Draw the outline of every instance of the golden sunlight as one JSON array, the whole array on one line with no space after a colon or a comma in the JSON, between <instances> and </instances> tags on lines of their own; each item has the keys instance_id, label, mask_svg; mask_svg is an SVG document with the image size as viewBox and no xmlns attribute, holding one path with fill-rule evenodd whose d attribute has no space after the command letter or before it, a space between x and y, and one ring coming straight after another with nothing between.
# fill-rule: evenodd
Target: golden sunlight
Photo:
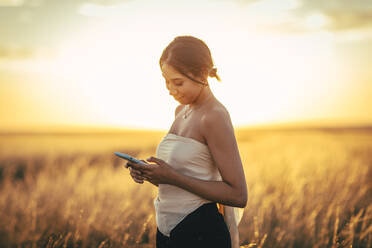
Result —
<instances>
[{"instance_id":1,"label":"golden sunlight","mask_svg":"<svg viewBox=\"0 0 372 248\"><path fill-rule=\"evenodd\" d=\"M193 192L198 202L221 202L225 205L223 218L219 215L226 239L234 248L263 247L289 248L300 247L372 247L372 71L370 54L372 50L372 21L366 17L372 12L372 6L368 1L312 0L194 0L180 1L156 0L0 0L0 247L154 247L157 243L168 243L188 232L187 221L169 240L161 235L157 204L159 189L169 183ZM228 110L232 126L217 147L231 160L235 183L248 189L248 200L207 191L199 194L197 189L184 186L203 178L225 179L226 174L212 140L198 126L216 105L209 91L200 97L195 107L180 113L175 123L175 111L179 103L169 93L167 87L179 93L171 93L186 104L197 98L199 84L177 80L165 70L164 75L173 79L171 83L165 81L159 63L163 51L175 37L191 35L204 41L209 48L218 76L208 79L213 94ZM204 45L194 39L180 39L186 45L203 49L191 51L182 46L179 54L171 48L166 63L190 61L191 68L200 67L192 59L211 59ZM140 174L145 181L136 183L127 161L115 156L115 152L125 153L140 160L155 157L164 161L143 170ZM182 168L183 157L176 157L187 150L193 152L186 163L199 158L194 164L203 167L202 161L207 161L210 168L199 175L192 175ZM227 126L221 120L209 134ZM174 133L179 139L168 139L168 132ZM196 178L181 179L185 173ZM208 238L208 248L215 241ZM234 146L222 147L229 142ZM216 187L218 182L210 181Z\"/></svg>"},{"instance_id":2,"label":"golden sunlight","mask_svg":"<svg viewBox=\"0 0 372 248\"><path fill-rule=\"evenodd\" d=\"M329 21L325 15L319 13L315 13L311 15L309 15L306 19L306 25L311 29L320 29L324 27L329 24Z\"/></svg>"},{"instance_id":3,"label":"golden sunlight","mask_svg":"<svg viewBox=\"0 0 372 248\"><path fill-rule=\"evenodd\" d=\"M193 35L205 41L210 49L222 82L211 79L211 87L216 96L228 109L235 125L263 124L304 120L337 118L345 120L356 118L354 114L356 109L363 109L359 105L349 103L364 91L359 88L349 95L350 89L362 76L368 80L367 71L362 75L349 73L350 63L345 52L338 47L343 42L351 42L340 39L345 35L326 30L331 21L322 12L312 12L297 21L290 13L300 6L298 0L287 0L279 5L274 0L265 0L250 4L240 4L229 2L202 2L196 10L192 5L183 4L184 13L171 11L180 7L172 3L165 6L153 4L143 9L143 0L114 5L102 5L82 2L77 11L82 16L96 19L93 25L78 28L58 41L54 58L33 58L22 60L0 62L1 67L10 71L21 72L13 92L23 92L22 100L13 101L16 111L1 110L8 118L1 126L27 125L31 123L89 124L105 126L167 129L172 122L174 110L177 104L168 94L158 64L158 60L164 47L177 35ZM26 92L24 82L29 74L33 75L32 89ZM205 23L204 12L213 8L217 10L209 14L209 21ZM21 104L34 107L38 118L31 118L32 111ZM371 119L361 114L356 121ZM279 22L280 26L271 26L273 18ZM7 99L13 94L7 94L6 87L2 85ZM187 11L194 13L193 19L189 18ZM138 11L147 18L139 18ZM341 107L349 104L354 107Z\"/></svg>"},{"instance_id":4,"label":"golden sunlight","mask_svg":"<svg viewBox=\"0 0 372 248\"><path fill-rule=\"evenodd\" d=\"M164 104L164 100L171 100L167 95L157 64L157 55L143 54L142 51L147 50L151 53L158 53L162 50L156 42L149 43L147 48L132 49L139 44L135 39L129 39L118 29L111 29L103 26L99 31L82 33L74 39L64 43L60 50L60 54L55 62L56 72L60 77L65 79L65 83L72 84L71 88L75 89L80 92L82 101L88 101L96 116L90 116L90 121L108 126L149 127L150 123L143 114L153 109L160 109ZM151 122L153 128L163 127L171 120L161 121L156 123ZM158 94L163 95L163 101L153 100ZM157 118L149 113L148 118ZM137 37L143 40L144 37Z\"/></svg>"}]
</instances>

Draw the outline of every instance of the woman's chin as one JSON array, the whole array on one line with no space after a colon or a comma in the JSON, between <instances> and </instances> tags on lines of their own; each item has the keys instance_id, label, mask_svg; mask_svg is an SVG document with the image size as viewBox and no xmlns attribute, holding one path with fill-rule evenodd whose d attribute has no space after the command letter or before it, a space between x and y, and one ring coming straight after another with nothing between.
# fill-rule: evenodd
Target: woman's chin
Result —
<instances>
[{"instance_id":1,"label":"woman's chin","mask_svg":"<svg viewBox=\"0 0 372 248\"><path fill-rule=\"evenodd\" d=\"M176 101L182 104L184 104L184 98L182 97L178 98L175 98Z\"/></svg>"}]
</instances>

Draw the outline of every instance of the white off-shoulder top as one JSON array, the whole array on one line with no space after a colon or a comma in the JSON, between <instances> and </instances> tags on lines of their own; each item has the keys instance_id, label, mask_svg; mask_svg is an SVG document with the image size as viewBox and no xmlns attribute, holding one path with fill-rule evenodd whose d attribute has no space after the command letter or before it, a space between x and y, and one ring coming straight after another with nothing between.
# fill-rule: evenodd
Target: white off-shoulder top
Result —
<instances>
[{"instance_id":1,"label":"white off-shoulder top","mask_svg":"<svg viewBox=\"0 0 372 248\"><path fill-rule=\"evenodd\" d=\"M222 178L217 167L215 166L210 152L208 146L194 139L181 136L172 133L168 133L159 144L156 150L156 157L160 158L170 165L178 172L182 174L203 180L214 181L222 181ZM157 227L161 233L169 237L171 230L189 214L202 205L211 201L203 198L197 195L176 186L165 184L159 184L158 189L158 196L154 199ZM242 211L237 210L235 216L237 225L241 220Z\"/></svg>"}]
</instances>

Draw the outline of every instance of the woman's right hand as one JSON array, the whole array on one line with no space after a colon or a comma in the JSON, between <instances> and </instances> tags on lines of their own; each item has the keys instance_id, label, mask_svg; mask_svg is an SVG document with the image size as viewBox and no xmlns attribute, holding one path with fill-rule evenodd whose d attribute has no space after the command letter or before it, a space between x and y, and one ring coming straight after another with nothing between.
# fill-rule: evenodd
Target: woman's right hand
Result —
<instances>
[{"instance_id":1,"label":"woman's right hand","mask_svg":"<svg viewBox=\"0 0 372 248\"><path fill-rule=\"evenodd\" d=\"M126 162L128 163L124 166L127 168L129 168L130 172L130 174L132 178L136 183L143 184L144 182L144 177L142 177L142 175L141 171L138 170L132 167L130 162ZM142 160L140 160L144 162L146 161Z\"/></svg>"},{"instance_id":2,"label":"woman's right hand","mask_svg":"<svg viewBox=\"0 0 372 248\"><path fill-rule=\"evenodd\" d=\"M125 165L126 168L129 168L130 172L130 174L132 178L136 183L143 184L146 179L146 178L142 176L142 172L141 171L136 169L133 166L132 167L130 162L127 162ZM150 181L147 181L154 185L158 187L159 185ZM144 160L139 160L146 163L148 163Z\"/></svg>"}]
</instances>

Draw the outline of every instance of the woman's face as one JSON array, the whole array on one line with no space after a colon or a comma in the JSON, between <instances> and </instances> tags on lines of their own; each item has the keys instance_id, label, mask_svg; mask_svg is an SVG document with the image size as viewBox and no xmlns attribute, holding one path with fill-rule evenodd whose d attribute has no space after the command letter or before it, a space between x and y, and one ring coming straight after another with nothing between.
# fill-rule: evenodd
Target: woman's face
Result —
<instances>
[{"instance_id":1,"label":"woman's face","mask_svg":"<svg viewBox=\"0 0 372 248\"><path fill-rule=\"evenodd\" d=\"M199 94L201 89L204 86L199 84L184 76L171 66L171 65L164 63L161 68L163 77L164 77L166 82L166 86L169 92L169 94L173 96L176 100L182 104L188 104L193 102ZM200 81L202 79L194 78ZM189 76L193 77L192 75Z\"/></svg>"}]
</instances>

